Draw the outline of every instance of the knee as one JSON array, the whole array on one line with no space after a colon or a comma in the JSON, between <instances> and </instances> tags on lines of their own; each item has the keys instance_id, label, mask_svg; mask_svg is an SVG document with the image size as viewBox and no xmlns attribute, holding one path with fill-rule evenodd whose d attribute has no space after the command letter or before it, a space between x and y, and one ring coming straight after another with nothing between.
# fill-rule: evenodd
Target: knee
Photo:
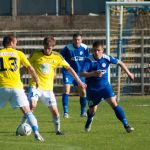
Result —
<instances>
[{"instance_id":1,"label":"knee","mask_svg":"<svg viewBox=\"0 0 150 150\"><path fill-rule=\"evenodd\" d=\"M79 92L80 97L86 97L86 91L82 89L80 89Z\"/></svg>"},{"instance_id":2,"label":"knee","mask_svg":"<svg viewBox=\"0 0 150 150\"><path fill-rule=\"evenodd\" d=\"M112 108L113 109L118 106L118 104L115 98L112 98L107 100L108 103Z\"/></svg>"},{"instance_id":3,"label":"knee","mask_svg":"<svg viewBox=\"0 0 150 150\"><path fill-rule=\"evenodd\" d=\"M53 116L54 117L59 117L59 115L60 117L59 112L57 107L51 107L50 109Z\"/></svg>"},{"instance_id":4,"label":"knee","mask_svg":"<svg viewBox=\"0 0 150 150\"><path fill-rule=\"evenodd\" d=\"M63 90L65 94L70 94L70 87L68 86L64 86L64 89Z\"/></svg>"},{"instance_id":5,"label":"knee","mask_svg":"<svg viewBox=\"0 0 150 150\"><path fill-rule=\"evenodd\" d=\"M90 114L95 113L96 113L97 109L97 106L93 106L95 107L91 107L88 109L89 113L92 113Z\"/></svg>"},{"instance_id":6,"label":"knee","mask_svg":"<svg viewBox=\"0 0 150 150\"><path fill-rule=\"evenodd\" d=\"M37 104L37 103L38 102L33 100L30 105L31 110L32 109L36 108Z\"/></svg>"}]
</instances>

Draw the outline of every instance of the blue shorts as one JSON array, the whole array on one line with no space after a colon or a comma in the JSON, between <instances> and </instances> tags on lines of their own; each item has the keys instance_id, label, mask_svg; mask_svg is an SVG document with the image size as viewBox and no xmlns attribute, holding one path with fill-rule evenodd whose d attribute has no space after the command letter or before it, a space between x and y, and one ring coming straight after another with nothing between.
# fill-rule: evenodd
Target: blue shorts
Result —
<instances>
[{"instance_id":1,"label":"blue shorts","mask_svg":"<svg viewBox=\"0 0 150 150\"><path fill-rule=\"evenodd\" d=\"M72 75L68 74L63 74L63 84L72 84L76 87L78 87L78 85L76 81ZM85 83L85 78L84 77L80 77L79 75L80 80Z\"/></svg>"},{"instance_id":2,"label":"blue shorts","mask_svg":"<svg viewBox=\"0 0 150 150\"><path fill-rule=\"evenodd\" d=\"M105 101L106 99L116 96L113 90L111 85L110 84L108 85L103 89L97 90L88 90L87 88L87 98L89 107L92 107L99 104L103 98Z\"/></svg>"}]
</instances>

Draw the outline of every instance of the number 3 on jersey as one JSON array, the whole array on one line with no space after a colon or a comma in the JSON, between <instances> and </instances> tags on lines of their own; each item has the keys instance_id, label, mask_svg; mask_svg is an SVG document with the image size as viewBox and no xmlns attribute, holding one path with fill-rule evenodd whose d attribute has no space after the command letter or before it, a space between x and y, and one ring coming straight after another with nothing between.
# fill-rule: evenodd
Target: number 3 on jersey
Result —
<instances>
[{"instance_id":1,"label":"number 3 on jersey","mask_svg":"<svg viewBox=\"0 0 150 150\"><path fill-rule=\"evenodd\" d=\"M8 58L8 60L10 64L11 67L9 68L5 68L4 65L4 61L2 57L0 57L0 71L5 71L9 69L10 70L14 72L15 71L18 69L17 62L17 58L13 57Z\"/></svg>"}]
</instances>

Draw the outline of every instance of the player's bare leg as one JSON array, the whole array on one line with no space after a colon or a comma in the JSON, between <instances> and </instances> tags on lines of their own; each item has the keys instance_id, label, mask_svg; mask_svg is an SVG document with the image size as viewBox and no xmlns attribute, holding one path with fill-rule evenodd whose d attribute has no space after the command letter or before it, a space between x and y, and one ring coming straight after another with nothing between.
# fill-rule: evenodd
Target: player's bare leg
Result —
<instances>
[{"instance_id":1,"label":"player's bare leg","mask_svg":"<svg viewBox=\"0 0 150 150\"><path fill-rule=\"evenodd\" d=\"M58 110L57 105L53 106L49 106L49 110L51 111L53 119L53 123L55 128L55 131L56 135L65 135L63 134L65 133L61 132L60 125L60 116Z\"/></svg>"}]
</instances>

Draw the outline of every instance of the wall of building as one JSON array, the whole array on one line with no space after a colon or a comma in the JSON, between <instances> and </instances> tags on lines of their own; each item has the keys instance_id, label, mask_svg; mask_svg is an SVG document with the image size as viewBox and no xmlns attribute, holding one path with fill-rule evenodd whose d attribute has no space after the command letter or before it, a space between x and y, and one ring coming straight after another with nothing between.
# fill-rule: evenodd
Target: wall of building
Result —
<instances>
[{"instance_id":1,"label":"wall of building","mask_svg":"<svg viewBox=\"0 0 150 150\"><path fill-rule=\"evenodd\" d=\"M76 15L74 16L19 16L15 17L7 16L0 16L0 31L5 30L57 30L84 29L100 29L104 30L105 28L105 15L93 16L80 15ZM145 29L149 29L150 25L150 17L148 16L142 17L144 16L137 16L135 19L135 28L137 29L141 29L141 28Z\"/></svg>"},{"instance_id":2,"label":"wall of building","mask_svg":"<svg viewBox=\"0 0 150 150\"><path fill-rule=\"evenodd\" d=\"M11 15L11 0L0 0L0 16L7 16Z\"/></svg>"},{"instance_id":3,"label":"wall of building","mask_svg":"<svg viewBox=\"0 0 150 150\"><path fill-rule=\"evenodd\" d=\"M19 0L17 3L17 13L19 16L26 15L46 15L44 14L51 15L55 15L56 13L56 0Z\"/></svg>"},{"instance_id":4,"label":"wall of building","mask_svg":"<svg viewBox=\"0 0 150 150\"><path fill-rule=\"evenodd\" d=\"M58 6L58 13L60 15L69 15L73 14L78 15L87 15L90 13L100 14L101 13L105 11L105 4L106 0L66 0L0 0L0 16L11 16L12 14L12 9L14 9L14 4L16 9L15 11L17 15L17 16L40 15L46 15L44 14L51 15L56 15L56 12ZM58 5L57 4L58 1ZM108 1L110 0L107 0Z\"/></svg>"},{"instance_id":5,"label":"wall of building","mask_svg":"<svg viewBox=\"0 0 150 150\"><path fill-rule=\"evenodd\" d=\"M105 6L106 0L88 0L90 1L84 0L75 0L74 3L75 1L74 6L74 13L78 15L88 15L89 13L100 14L105 12ZM111 0L107 0L109 1Z\"/></svg>"},{"instance_id":6,"label":"wall of building","mask_svg":"<svg viewBox=\"0 0 150 150\"><path fill-rule=\"evenodd\" d=\"M70 29L105 29L105 13L100 13L104 11L105 5L105 0L92 0L88 1L84 0L74 0L74 14L70 14L72 10L71 11L71 6L70 2L73 1L73 0L57 0L59 1L61 12L59 9L59 14L63 14L61 15L55 16L56 9L55 4L56 6L56 0L4 0L0 0L0 30L23 30L21 29L30 30L49 30ZM136 17L137 26L141 26L139 22L146 22L146 26L147 25L149 25L149 20L145 20L150 18L148 17L144 17L136 16L135 19ZM146 28L144 23L144 26L143 23L142 23L142 28Z\"/></svg>"},{"instance_id":7,"label":"wall of building","mask_svg":"<svg viewBox=\"0 0 150 150\"><path fill-rule=\"evenodd\" d=\"M18 17L2 16L0 18L0 30L20 30L24 29L29 30L50 30L69 29L104 29L105 27L105 16L86 16L82 15L84 16L16 16Z\"/></svg>"}]
</instances>

